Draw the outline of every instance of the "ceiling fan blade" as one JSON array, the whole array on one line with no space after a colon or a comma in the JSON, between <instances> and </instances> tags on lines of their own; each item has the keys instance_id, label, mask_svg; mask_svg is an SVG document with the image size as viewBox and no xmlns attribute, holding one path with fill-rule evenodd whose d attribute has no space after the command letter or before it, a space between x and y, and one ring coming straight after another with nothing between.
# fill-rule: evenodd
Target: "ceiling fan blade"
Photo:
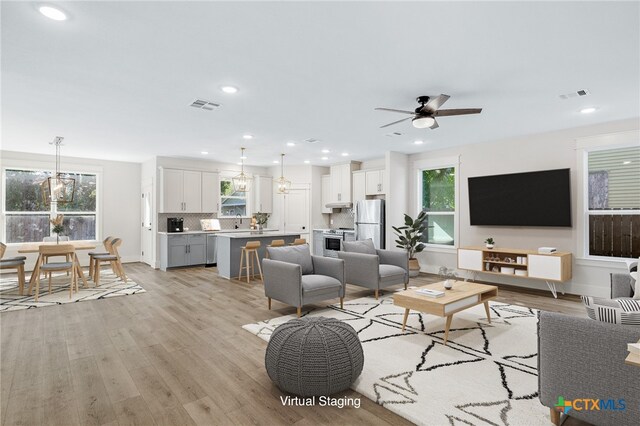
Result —
<instances>
[{"instance_id":1,"label":"ceiling fan blade","mask_svg":"<svg viewBox=\"0 0 640 426\"><path fill-rule=\"evenodd\" d=\"M438 110L433 113L434 116L453 116L460 115L477 114L482 112L482 108L469 108L465 109L456 109Z\"/></svg>"},{"instance_id":2,"label":"ceiling fan blade","mask_svg":"<svg viewBox=\"0 0 640 426\"><path fill-rule=\"evenodd\" d=\"M433 130L434 129L438 128L439 126L439 125L435 119L434 117L434 124L429 128Z\"/></svg>"},{"instance_id":3,"label":"ceiling fan blade","mask_svg":"<svg viewBox=\"0 0 640 426\"><path fill-rule=\"evenodd\" d=\"M394 112L408 114L415 115L415 112L413 111L400 110L396 109L384 108L375 108L375 110L384 111Z\"/></svg>"},{"instance_id":4,"label":"ceiling fan blade","mask_svg":"<svg viewBox=\"0 0 640 426\"><path fill-rule=\"evenodd\" d=\"M427 111L434 112L440 108L450 97L451 96L444 94L442 94L438 96L433 98L426 104L424 106L421 111Z\"/></svg>"},{"instance_id":5,"label":"ceiling fan blade","mask_svg":"<svg viewBox=\"0 0 640 426\"><path fill-rule=\"evenodd\" d=\"M399 123L413 118L414 117L409 117L402 119L382 126L379 128L383 128L391 126Z\"/></svg>"}]
</instances>

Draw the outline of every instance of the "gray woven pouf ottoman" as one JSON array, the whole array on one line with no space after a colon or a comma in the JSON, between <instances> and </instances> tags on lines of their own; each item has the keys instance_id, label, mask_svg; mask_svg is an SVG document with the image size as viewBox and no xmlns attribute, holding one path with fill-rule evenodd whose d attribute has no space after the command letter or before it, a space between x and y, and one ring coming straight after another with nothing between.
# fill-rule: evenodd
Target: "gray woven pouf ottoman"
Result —
<instances>
[{"instance_id":1,"label":"gray woven pouf ottoman","mask_svg":"<svg viewBox=\"0 0 640 426\"><path fill-rule=\"evenodd\" d=\"M266 370L270 378L281 390L304 397L330 395L348 389L360 374L363 368L364 358L362 347L355 330L349 325L336 319L322 317L294 319L277 327L273 333L267 347L265 359Z\"/></svg>"}]
</instances>

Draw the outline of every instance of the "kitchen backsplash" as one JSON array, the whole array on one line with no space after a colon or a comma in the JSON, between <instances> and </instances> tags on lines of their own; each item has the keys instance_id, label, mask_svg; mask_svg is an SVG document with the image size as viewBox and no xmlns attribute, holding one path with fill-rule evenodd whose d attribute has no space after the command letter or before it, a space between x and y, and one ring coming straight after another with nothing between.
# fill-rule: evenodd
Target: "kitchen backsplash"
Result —
<instances>
[{"instance_id":1,"label":"kitchen backsplash","mask_svg":"<svg viewBox=\"0 0 640 426\"><path fill-rule=\"evenodd\" d=\"M192 231L197 231L201 230L200 219L213 219L217 218L217 214L188 213L178 214L172 213L174 214L159 214L158 232L167 232L167 218L172 217L180 217L184 219L184 227ZM234 225L237 223L240 229L250 229L251 219L243 218L241 224L239 218L237 221L233 218L220 218L221 229L234 229Z\"/></svg>"},{"instance_id":2,"label":"kitchen backsplash","mask_svg":"<svg viewBox=\"0 0 640 426\"><path fill-rule=\"evenodd\" d=\"M329 216L333 222L329 227L333 229L344 228L354 228L354 217L352 209L344 209L337 213L333 213Z\"/></svg>"}]
</instances>

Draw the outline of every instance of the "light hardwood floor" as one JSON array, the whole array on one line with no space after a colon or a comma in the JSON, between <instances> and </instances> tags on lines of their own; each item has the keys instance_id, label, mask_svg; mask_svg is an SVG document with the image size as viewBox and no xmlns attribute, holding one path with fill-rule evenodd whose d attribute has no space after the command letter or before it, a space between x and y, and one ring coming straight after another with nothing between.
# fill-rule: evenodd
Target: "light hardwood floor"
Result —
<instances>
[{"instance_id":1,"label":"light hardwood floor","mask_svg":"<svg viewBox=\"0 0 640 426\"><path fill-rule=\"evenodd\" d=\"M148 293L0 314L0 404L2 424L10 425L141 424L203 425L214 424L410 424L405 420L362 396L360 408L282 407L279 397L281 393L270 381L264 369L264 352L266 343L242 329L242 325L264 319L295 313L295 309L274 301L272 311L268 310L261 283L253 280L250 284L218 278L214 268L195 268L175 270L165 273L141 264L128 264L124 266L129 277L143 286ZM498 301L585 316L576 296L555 300L546 293L501 288ZM370 295L368 291L348 285L347 300ZM410 284L417 285L438 281L436 276L421 275ZM357 393L348 390L343 396L358 397Z\"/></svg>"}]
</instances>

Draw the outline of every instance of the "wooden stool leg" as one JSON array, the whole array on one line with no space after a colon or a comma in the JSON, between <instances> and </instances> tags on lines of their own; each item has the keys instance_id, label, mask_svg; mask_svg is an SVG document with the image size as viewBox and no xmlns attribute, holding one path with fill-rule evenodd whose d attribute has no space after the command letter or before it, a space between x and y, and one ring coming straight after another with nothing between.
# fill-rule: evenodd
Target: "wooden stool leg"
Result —
<instances>
[{"instance_id":1,"label":"wooden stool leg","mask_svg":"<svg viewBox=\"0 0 640 426\"><path fill-rule=\"evenodd\" d=\"M35 302L38 302L39 288L40 282L40 278L39 273L36 279L35 286Z\"/></svg>"},{"instance_id":2,"label":"wooden stool leg","mask_svg":"<svg viewBox=\"0 0 640 426\"><path fill-rule=\"evenodd\" d=\"M119 270L120 270L121 277L125 284L126 283L128 279L124 270L124 268L119 258L116 262L117 265Z\"/></svg>"},{"instance_id":3,"label":"wooden stool leg","mask_svg":"<svg viewBox=\"0 0 640 426\"><path fill-rule=\"evenodd\" d=\"M247 275L247 283L251 283L250 282L252 271L251 265L252 265L251 259L250 252L246 251L248 252L245 255L245 259L247 266L247 271L246 269Z\"/></svg>"},{"instance_id":4,"label":"wooden stool leg","mask_svg":"<svg viewBox=\"0 0 640 426\"><path fill-rule=\"evenodd\" d=\"M242 276L243 263L244 255L245 250L243 248L241 251L240 266L239 270L238 279L241 280Z\"/></svg>"},{"instance_id":5,"label":"wooden stool leg","mask_svg":"<svg viewBox=\"0 0 640 426\"><path fill-rule=\"evenodd\" d=\"M88 275L90 279L93 279L93 263L94 261L93 256L90 256L90 260L89 265Z\"/></svg>"},{"instance_id":6,"label":"wooden stool leg","mask_svg":"<svg viewBox=\"0 0 640 426\"><path fill-rule=\"evenodd\" d=\"M260 280L264 285L263 274L261 268L260 261L257 249L254 253L255 253L256 262L257 262L260 279Z\"/></svg>"},{"instance_id":7,"label":"wooden stool leg","mask_svg":"<svg viewBox=\"0 0 640 426\"><path fill-rule=\"evenodd\" d=\"M340 300L340 308L343 309L343 299L345 298L341 297Z\"/></svg>"},{"instance_id":8,"label":"wooden stool leg","mask_svg":"<svg viewBox=\"0 0 640 426\"><path fill-rule=\"evenodd\" d=\"M70 262L70 254L66 254L65 257L66 258L66 262ZM68 269L66 272L67 277L68 275L69 277L69 273L70 273Z\"/></svg>"},{"instance_id":9,"label":"wooden stool leg","mask_svg":"<svg viewBox=\"0 0 640 426\"><path fill-rule=\"evenodd\" d=\"M377 288L375 291L375 299L378 300L379 295L379 291Z\"/></svg>"},{"instance_id":10,"label":"wooden stool leg","mask_svg":"<svg viewBox=\"0 0 640 426\"><path fill-rule=\"evenodd\" d=\"M19 265L18 268L18 275L19 291L19 295L23 296L25 282L24 269L24 265Z\"/></svg>"},{"instance_id":11,"label":"wooden stool leg","mask_svg":"<svg viewBox=\"0 0 640 426\"><path fill-rule=\"evenodd\" d=\"M268 301L268 309L271 310L271 299L269 296Z\"/></svg>"},{"instance_id":12,"label":"wooden stool leg","mask_svg":"<svg viewBox=\"0 0 640 426\"><path fill-rule=\"evenodd\" d=\"M100 276L100 260L98 259L96 259L96 268L94 278L95 287L97 287L99 286Z\"/></svg>"}]
</instances>

